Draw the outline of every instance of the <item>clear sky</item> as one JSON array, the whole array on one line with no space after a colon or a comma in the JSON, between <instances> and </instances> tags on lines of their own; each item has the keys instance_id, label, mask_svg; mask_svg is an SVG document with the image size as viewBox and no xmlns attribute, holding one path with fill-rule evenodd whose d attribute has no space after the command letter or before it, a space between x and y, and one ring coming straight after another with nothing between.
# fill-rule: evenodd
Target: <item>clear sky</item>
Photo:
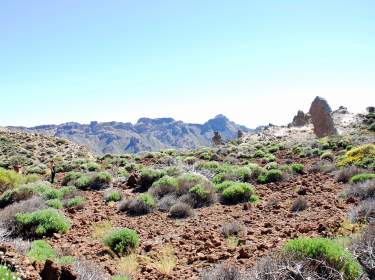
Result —
<instances>
[{"instance_id":1,"label":"clear sky","mask_svg":"<svg viewBox=\"0 0 375 280\"><path fill-rule=\"evenodd\" d=\"M200 123L220 113L239 123L252 127L266 123L287 124L299 108L307 111L315 95L325 97L333 108L343 105L354 111L359 111L375 102L375 1L369 0L176 0L0 0L0 125L34 125L75 121L86 123L92 120L134 122L140 117L171 117L181 120Z\"/></svg>"}]
</instances>

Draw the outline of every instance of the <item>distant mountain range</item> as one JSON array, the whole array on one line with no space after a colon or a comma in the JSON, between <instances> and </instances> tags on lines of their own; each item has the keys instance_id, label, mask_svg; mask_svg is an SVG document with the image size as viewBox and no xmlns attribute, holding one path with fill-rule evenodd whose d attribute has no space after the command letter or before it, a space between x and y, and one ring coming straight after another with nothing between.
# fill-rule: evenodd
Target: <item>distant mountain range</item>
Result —
<instances>
[{"instance_id":1,"label":"distant mountain range","mask_svg":"<svg viewBox=\"0 0 375 280\"><path fill-rule=\"evenodd\" d=\"M10 129L50 135L68 139L79 144L87 147L95 153L101 155L109 153L136 153L142 151L156 151L167 148L174 148L178 149L185 148L189 149L211 145L211 141L214 131L218 131L224 140L230 140L237 137L238 129L246 133L254 131L242 125L239 125L231 121L223 115L219 115L214 118L209 120L203 124L194 124L177 121L172 118L140 118L136 124L117 122L102 122L104 123L92 122L89 124L81 124L74 122L67 123L59 125L45 125L33 127L7 127Z\"/></svg>"}]
</instances>

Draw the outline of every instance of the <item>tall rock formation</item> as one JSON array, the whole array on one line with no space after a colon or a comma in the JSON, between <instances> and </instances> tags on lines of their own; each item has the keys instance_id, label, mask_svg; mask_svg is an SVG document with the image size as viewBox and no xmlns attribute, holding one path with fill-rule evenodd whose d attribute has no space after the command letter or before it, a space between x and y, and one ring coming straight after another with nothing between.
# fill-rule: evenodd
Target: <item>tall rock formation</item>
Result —
<instances>
[{"instance_id":1,"label":"tall rock formation","mask_svg":"<svg viewBox=\"0 0 375 280\"><path fill-rule=\"evenodd\" d=\"M312 122L314 126L314 130L315 134L319 137L323 137L337 134L337 130L334 126L333 120L331 114L332 111L329 105L326 100L320 97L316 97L312 103L309 112L310 113Z\"/></svg>"}]
</instances>

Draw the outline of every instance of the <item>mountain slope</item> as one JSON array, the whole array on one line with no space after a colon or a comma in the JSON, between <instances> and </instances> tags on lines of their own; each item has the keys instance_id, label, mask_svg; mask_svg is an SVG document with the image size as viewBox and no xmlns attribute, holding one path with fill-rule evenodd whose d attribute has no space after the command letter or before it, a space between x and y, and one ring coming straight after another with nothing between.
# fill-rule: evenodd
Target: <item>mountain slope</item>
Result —
<instances>
[{"instance_id":1,"label":"mountain slope","mask_svg":"<svg viewBox=\"0 0 375 280\"><path fill-rule=\"evenodd\" d=\"M142 151L156 151L167 148L196 148L200 146L206 146L210 145L213 132L217 131L221 134L223 139L228 140L236 138L238 130L245 132L251 132L252 130L231 121L223 115L219 115L203 124L194 124L186 123L169 118L159 118L155 119L145 118L140 118L136 124L117 122L103 122L105 123L92 122L89 124L80 124L75 122L58 125L46 125L28 128L24 127L8 127L12 129L51 135L68 139L81 145L87 146L94 152L98 154L117 153L136 153Z\"/></svg>"}]
</instances>

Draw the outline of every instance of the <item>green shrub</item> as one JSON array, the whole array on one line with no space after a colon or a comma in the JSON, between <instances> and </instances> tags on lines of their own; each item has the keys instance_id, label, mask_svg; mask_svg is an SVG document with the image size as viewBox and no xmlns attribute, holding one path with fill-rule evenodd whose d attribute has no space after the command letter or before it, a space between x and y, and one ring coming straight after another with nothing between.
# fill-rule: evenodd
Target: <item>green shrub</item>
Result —
<instances>
[{"instance_id":1,"label":"green shrub","mask_svg":"<svg viewBox=\"0 0 375 280\"><path fill-rule=\"evenodd\" d=\"M52 200L47 200L46 202L47 206L57 209L59 209L63 208L63 206L61 200L57 199L50 199Z\"/></svg>"},{"instance_id":2,"label":"green shrub","mask_svg":"<svg viewBox=\"0 0 375 280\"><path fill-rule=\"evenodd\" d=\"M79 189L80 189L84 190L89 188L92 182L92 178L86 175L81 175L74 183L75 186Z\"/></svg>"},{"instance_id":3,"label":"green shrub","mask_svg":"<svg viewBox=\"0 0 375 280\"><path fill-rule=\"evenodd\" d=\"M44 263L47 260L51 260L60 265L70 264L74 262L74 258L69 256L59 257L54 248L45 241L43 240L37 240L32 242L30 249L27 254L31 261L36 261Z\"/></svg>"},{"instance_id":4,"label":"green shrub","mask_svg":"<svg viewBox=\"0 0 375 280\"><path fill-rule=\"evenodd\" d=\"M77 180L81 177L83 176L83 174L78 172L72 172L74 171L66 173L63 179L62 184L63 185L68 185L68 184L72 183Z\"/></svg>"},{"instance_id":5,"label":"green shrub","mask_svg":"<svg viewBox=\"0 0 375 280\"><path fill-rule=\"evenodd\" d=\"M10 189L4 192L0 197L0 208L3 208L15 202L18 202L30 198L34 195L34 191L33 188L27 186L23 186L23 187L16 188L14 189Z\"/></svg>"},{"instance_id":6,"label":"green shrub","mask_svg":"<svg viewBox=\"0 0 375 280\"><path fill-rule=\"evenodd\" d=\"M350 183L354 184L359 183L366 182L364 181L375 179L375 174L369 173L361 173L356 175L355 175L350 179Z\"/></svg>"},{"instance_id":7,"label":"green shrub","mask_svg":"<svg viewBox=\"0 0 375 280\"><path fill-rule=\"evenodd\" d=\"M70 208L82 208L85 203L85 199L81 196L77 196L69 200L66 204L67 207Z\"/></svg>"},{"instance_id":8,"label":"green shrub","mask_svg":"<svg viewBox=\"0 0 375 280\"><path fill-rule=\"evenodd\" d=\"M53 260L58 257L54 249L46 241L42 240L37 240L33 242L32 243L30 249L27 255L31 260L32 261L44 262L49 259L49 260Z\"/></svg>"},{"instance_id":9,"label":"green shrub","mask_svg":"<svg viewBox=\"0 0 375 280\"><path fill-rule=\"evenodd\" d=\"M208 206L215 202L215 196L213 188L209 185L199 184L189 189L189 193L191 201L190 201L193 207L195 208L199 208L204 206Z\"/></svg>"},{"instance_id":10,"label":"green shrub","mask_svg":"<svg viewBox=\"0 0 375 280\"><path fill-rule=\"evenodd\" d=\"M178 187L178 180L175 178L169 176L165 176L153 183L149 191L154 196L160 199L161 198L168 194L176 192Z\"/></svg>"},{"instance_id":11,"label":"green shrub","mask_svg":"<svg viewBox=\"0 0 375 280\"><path fill-rule=\"evenodd\" d=\"M20 224L25 230L32 230L35 235L41 236L45 235L49 235L53 233L63 233L67 232L70 228L70 224L63 215L58 212L57 210L53 209L44 209L40 210L30 213L20 213L15 215L16 222Z\"/></svg>"},{"instance_id":12,"label":"green shrub","mask_svg":"<svg viewBox=\"0 0 375 280\"><path fill-rule=\"evenodd\" d=\"M348 251L335 241L333 240L322 238L299 238L288 242L283 249L284 252L293 254L301 258L310 258L318 260L323 260L336 269L341 272L344 273L345 279L351 280L355 280L360 276L361 272L361 267L354 257L353 257L349 251Z\"/></svg>"},{"instance_id":13,"label":"green shrub","mask_svg":"<svg viewBox=\"0 0 375 280\"><path fill-rule=\"evenodd\" d=\"M118 191L112 191L107 193L106 193L104 198L105 198L106 203L107 202L116 202L121 200L122 198L122 196L120 192Z\"/></svg>"},{"instance_id":14,"label":"green shrub","mask_svg":"<svg viewBox=\"0 0 375 280\"><path fill-rule=\"evenodd\" d=\"M267 171L264 175L260 175L258 178L258 182L263 184L268 183L281 181L283 179L283 175L282 171L275 169L276 170L271 170Z\"/></svg>"},{"instance_id":15,"label":"green shrub","mask_svg":"<svg viewBox=\"0 0 375 280\"><path fill-rule=\"evenodd\" d=\"M39 180L39 176L35 175L30 175L24 176L20 174L19 174L12 170L8 170L1 168L0 169L0 193L1 193L9 189L15 188L21 186L19 185L25 184Z\"/></svg>"},{"instance_id":16,"label":"green shrub","mask_svg":"<svg viewBox=\"0 0 375 280\"><path fill-rule=\"evenodd\" d=\"M92 172L94 171L98 171L100 169L100 165L94 162L89 162L87 163L86 163L82 165L81 166L82 169Z\"/></svg>"},{"instance_id":17,"label":"green shrub","mask_svg":"<svg viewBox=\"0 0 375 280\"><path fill-rule=\"evenodd\" d=\"M300 174L303 174L304 168L303 164L295 163L294 162L291 166L293 172Z\"/></svg>"},{"instance_id":18,"label":"green shrub","mask_svg":"<svg viewBox=\"0 0 375 280\"><path fill-rule=\"evenodd\" d=\"M250 168L241 166L231 165L222 165L218 171L219 172L213 179L213 183L217 184L223 182L227 180L236 181L246 182L250 180L252 177L252 171Z\"/></svg>"},{"instance_id":19,"label":"green shrub","mask_svg":"<svg viewBox=\"0 0 375 280\"><path fill-rule=\"evenodd\" d=\"M375 132L375 122L373 123L368 126L368 130Z\"/></svg>"},{"instance_id":20,"label":"green shrub","mask_svg":"<svg viewBox=\"0 0 375 280\"><path fill-rule=\"evenodd\" d=\"M155 200L152 195L148 194L140 194L137 198L137 200L142 202L146 204L148 207L153 208L154 208L156 204L155 201Z\"/></svg>"},{"instance_id":21,"label":"green shrub","mask_svg":"<svg viewBox=\"0 0 375 280\"><path fill-rule=\"evenodd\" d=\"M139 246L140 240L138 235L137 232L131 229L125 228L121 228L123 229L117 229L110 232L104 239L104 244L108 246L115 252L121 256L127 255L128 254L132 252Z\"/></svg>"},{"instance_id":22,"label":"green shrub","mask_svg":"<svg viewBox=\"0 0 375 280\"><path fill-rule=\"evenodd\" d=\"M141 172L140 177L140 189L143 191L147 191L152 185L155 182L164 176L166 174L162 171L148 168L144 168Z\"/></svg>"},{"instance_id":23,"label":"green shrub","mask_svg":"<svg viewBox=\"0 0 375 280\"><path fill-rule=\"evenodd\" d=\"M257 200L254 189L250 184L244 183L231 182L231 184L227 184L222 192L222 202L228 204L232 204L244 202L256 202Z\"/></svg>"},{"instance_id":24,"label":"green shrub","mask_svg":"<svg viewBox=\"0 0 375 280\"><path fill-rule=\"evenodd\" d=\"M129 278L125 276L114 276L110 279L113 280L129 280Z\"/></svg>"},{"instance_id":25,"label":"green shrub","mask_svg":"<svg viewBox=\"0 0 375 280\"><path fill-rule=\"evenodd\" d=\"M108 187L112 180L112 176L109 173L105 172L98 172L100 173L96 173L92 178L90 186L93 189L101 189L107 187Z\"/></svg>"},{"instance_id":26,"label":"green shrub","mask_svg":"<svg viewBox=\"0 0 375 280\"><path fill-rule=\"evenodd\" d=\"M17 277L15 273L10 270L10 269L3 265L0 265L0 279L3 280L21 280L21 278Z\"/></svg>"},{"instance_id":27,"label":"green shrub","mask_svg":"<svg viewBox=\"0 0 375 280\"><path fill-rule=\"evenodd\" d=\"M320 158L323 160L328 160L332 161L334 160L334 156L332 152L330 151L326 151L328 152L324 152L321 156Z\"/></svg>"}]
</instances>

